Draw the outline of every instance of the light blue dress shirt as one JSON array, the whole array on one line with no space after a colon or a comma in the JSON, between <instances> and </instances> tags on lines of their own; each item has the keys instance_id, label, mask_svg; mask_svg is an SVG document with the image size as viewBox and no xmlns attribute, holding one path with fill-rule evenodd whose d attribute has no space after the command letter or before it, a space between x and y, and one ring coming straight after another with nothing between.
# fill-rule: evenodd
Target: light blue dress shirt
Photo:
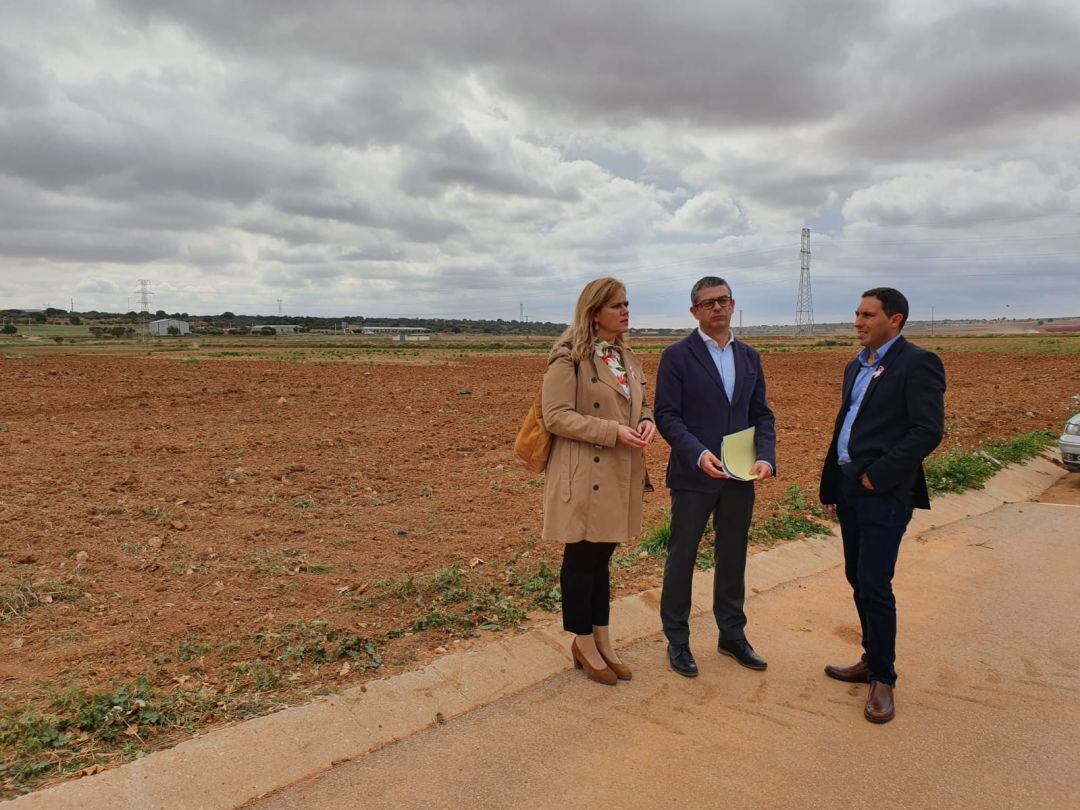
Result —
<instances>
[{"instance_id":1,"label":"light blue dress shirt","mask_svg":"<svg viewBox=\"0 0 1080 810\"><path fill-rule=\"evenodd\" d=\"M729 338L724 347L720 347L717 341L710 337L699 327L698 333L705 344L720 376L729 403L733 400L736 376L734 354L734 347L735 337L733 333L729 333ZM700 467L701 459L707 450L698 455L698 466ZM768 465L772 470L772 464Z\"/></svg>"},{"instance_id":2,"label":"light blue dress shirt","mask_svg":"<svg viewBox=\"0 0 1080 810\"><path fill-rule=\"evenodd\" d=\"M838 461L841 465L850 463L849 446L851 430L866 391L884 356L899 336L898 335L878 348L873 364L868 362L870 349L867 347L862 349L857 356L860 366L850 394L850 404L839 434L837 443Z\"/></svg>"},{"instance_id":3,"label":"light blue dress shirt","mask_svg":"<svg viewBox=\"0 0 1080 810\"><path fill-rule=\"evenodd\" d=\"M717 341L707 335L699 327L698 332L705 344L720 376L729 402L733 400L735 381L735 366L733 345L735 341L735 336L729 332L729 339L724 347L720 347Z\"/></svg>"}]
</instances>

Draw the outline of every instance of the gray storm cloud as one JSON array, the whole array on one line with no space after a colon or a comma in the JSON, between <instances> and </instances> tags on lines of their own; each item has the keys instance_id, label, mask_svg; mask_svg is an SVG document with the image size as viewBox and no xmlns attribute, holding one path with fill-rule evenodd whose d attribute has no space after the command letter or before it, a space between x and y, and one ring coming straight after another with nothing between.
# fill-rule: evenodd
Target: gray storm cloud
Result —
<instances>
[{"instance_id":1,"label":"gray storm cloud","mask_svg":"<svg viewBox=\"0 0 1080 810\"><path fill-rule=\"evenodd\" d=\"M1080 308L1075 272L1079 249L1080 11L1064 2L950 4L826 2L645 3L345 2L99 0L80 4L46 0L0 7L0 270L0 294L8 307L60 303L77 293L79 307L122 309L137 277L160 284L159 306L180 312L267 311L283 295L298 312L515 316L522 300L536 319L565 319L583 281L603 273L626 278L638 323L685 324L684 288L705 272L724 272L738 287L748 323L792 321L801 226L814 230L817 309L822 317L847 317L852 291L884 280L956 317L982 314L967 285L942 286L943 274L1014 286L1031 314L1075 314Z\"/></svg>"}]
</instances>

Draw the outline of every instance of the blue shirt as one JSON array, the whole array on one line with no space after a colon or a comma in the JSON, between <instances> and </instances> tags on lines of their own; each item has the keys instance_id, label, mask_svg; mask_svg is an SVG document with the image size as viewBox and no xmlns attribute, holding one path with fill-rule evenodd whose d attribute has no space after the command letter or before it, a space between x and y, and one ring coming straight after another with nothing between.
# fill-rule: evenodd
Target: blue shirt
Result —
<instances>
[{"instance_id":1,"label":"blue shirt","mask_svg":"<svg viewBox=\"0 0 1080 810\"><path fill-rule=\"evenodd\" d=\"M698 333L705 344L720 376L729 403L733 400L736 376L734 354L734 347L735 338L733 333L729 333L729 339L724 347L720 347L717 341L710 337L699 328ZM700 467L701 459L707 450L698 455L698 466ZM772 465L764 461L771 469Z\"/></svg>"},{"instance_id":2,"label":"blue shirt","mask_svg":"<svg viewBox=\"0 0 1080 810\"><path fill-rule=\"evenodd\" d=\"M850 404L838 437L837 447L839 464L843 465L852 462L849 453L849 444L852 427L867 389L883 358L900 334L880 346L876 353L873 364L868 362L870 349L867 347L862 349L857 356L860 366L850 394Z\"/></svg>"},{"instance_id":3,"label":"blue shirt","mask_svg":"<svg viewBox=\"0 0 1080 810\"><path fill-rule=\"evenodd\" d=\"M717 341L707 335L699 327L698 332L705 344L720 376L729 402L733 399L735 382L735 366L733 345L735 341L734 335L729 332L729 339L724 347L720 347Z\"/></svg>"}]
</instances>

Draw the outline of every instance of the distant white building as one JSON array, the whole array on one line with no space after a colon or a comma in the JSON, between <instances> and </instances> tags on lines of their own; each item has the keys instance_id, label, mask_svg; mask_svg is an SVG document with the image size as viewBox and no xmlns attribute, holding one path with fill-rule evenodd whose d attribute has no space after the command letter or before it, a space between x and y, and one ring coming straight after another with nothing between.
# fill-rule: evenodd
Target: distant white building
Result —
<instances>
[{"instance_id":1,"label":"distant white building","mask_svg":"<svg viewBox=\"0 0 1080 810\"><path fill-rule=\"evenodd\" d=\"M419 336L426 335L430 336L430 330L425 328L417 327L375 326L365 326L363 329L363 334L368 335L401 338L401 336Z\"/></svg>"},{"instance_id":2,"label":"distant white building","mask_svg":"<svg viewBox=\"0 0 1080 810\"><path fill-rule=\"evenodd\" d=\"M191 333L191 326L188 322L176 319L167 318L148 322L150 336L165 337L172 335L187 335Z\"/></svg>"}]
</instances>

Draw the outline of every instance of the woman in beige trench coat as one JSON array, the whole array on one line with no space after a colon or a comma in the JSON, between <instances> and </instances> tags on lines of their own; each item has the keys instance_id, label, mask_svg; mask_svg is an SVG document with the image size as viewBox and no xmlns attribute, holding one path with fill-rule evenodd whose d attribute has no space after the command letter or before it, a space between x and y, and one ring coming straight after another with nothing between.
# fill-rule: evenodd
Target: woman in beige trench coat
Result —
<instances>
[{"instance_id":1,"label":"woman in beige trench coat","mask_svg":"<svg viewBox=\"0 0 1080 810\"><path fill-rule=\"evenodd\" d=\"M554 438L546 468L543 539L564 543L564 556L560 574L564 629L576 635L570 647L576 664L593 680L610 685L631 678L630 670L622 663L611 644L608 627L610 594L609 561L618 544L634 538L641 530L645 471L644 448L654 439L655 427L645 396L645 382L640 362L623 340L629 326L629 306L624 285L612 277L590 281L578 298L573 321L553 348L542 387L543 422Z\"/></svg>"}]
</instances>

